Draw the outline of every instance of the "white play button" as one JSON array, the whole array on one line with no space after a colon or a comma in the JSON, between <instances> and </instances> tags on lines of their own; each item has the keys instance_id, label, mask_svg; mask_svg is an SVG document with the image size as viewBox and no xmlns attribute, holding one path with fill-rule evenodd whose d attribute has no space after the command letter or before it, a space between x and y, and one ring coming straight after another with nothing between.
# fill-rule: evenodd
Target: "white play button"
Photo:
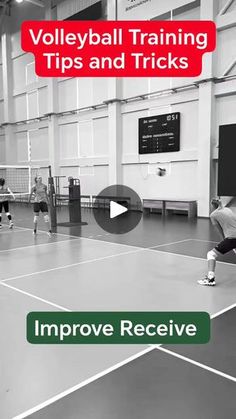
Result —
<instances>
[{"instance_id":1,"label":"white play button","mask_svg":"<svg viewBox=\"0 0 236 419\"><path fill-rule=\"evenodd\" d=\"M121 205L114 201L110 201L110 218L114 218L128 211L129 210L125 207Z\"/></svg>"},{"instance_id":2,"label":"white play button","mask_svg":"<svg viewBox=\"0 0 236 419\"><path fill-rule=\"evenodd\" d=\"M126 234L135 228L142 219L143 209L141 200L137 193L127 186L115 184L103 189L96 197L93 207L93 212L94 218L99 226L104 230L110 234ZM133 210L131 209L133 204Z\"/></svg>"}]
</instances>

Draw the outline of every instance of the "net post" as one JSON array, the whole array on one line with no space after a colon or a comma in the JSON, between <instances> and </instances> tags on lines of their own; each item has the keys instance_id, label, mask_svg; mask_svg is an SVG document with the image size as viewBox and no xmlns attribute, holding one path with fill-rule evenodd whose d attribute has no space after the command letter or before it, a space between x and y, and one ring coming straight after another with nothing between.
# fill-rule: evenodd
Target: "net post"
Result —
<instances>
[{"instance_id":1,"label":"net post","mask_svg":"<svg viewBox=\"0 0 236 419\"><path fill-rule=\"evenodd\" d=\"M28 190L30 196L31 190L31 178L32 174L31 170L31 166L29 166L29 192Z\"/></svg>"},{"instance_id":2,"label":"net post","mask_svg":"<svg viewBox=\"0 0 236 419\"><path fill-rule=\"evenodd\" d=\"M81 223L81 199L80 184L80 180L72 177L68 177L69 185L69 218L71 223Z\"/></svg>"},{"instance_id":3,"label":"net post","mask_svg":"<svg viewBox=\"0 0 236 419\"><path fill-rule=\"evenodd\" d=\"M81 197L80 184L80 180L76 178L70 177L68 178L69 186L68 185L69 193L69 222L58 223L59 226L69 226L67 227L78 226L87 225L87 222L83 222L81 219Z\"/></svg>"},{"instance_id":4,"label":"net post","mask_svg":"<svg viewBox=\"0 0 236 419\"><path fill-rule=\"evenodd\" d=\"M48 167L49 171L49 177L48 181L49 189L49 203L50 207L51 225L54 232L57 225L57 217L56 210L55 193L54 180L52 175L51 166Z\"/></svg>"}]
</instances>

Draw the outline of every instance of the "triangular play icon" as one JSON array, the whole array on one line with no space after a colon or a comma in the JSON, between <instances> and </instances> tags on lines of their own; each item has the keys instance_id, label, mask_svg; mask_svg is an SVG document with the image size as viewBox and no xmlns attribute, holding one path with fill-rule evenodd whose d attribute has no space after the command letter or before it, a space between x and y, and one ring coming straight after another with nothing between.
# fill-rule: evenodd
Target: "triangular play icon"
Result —
<instances>
[{"instance_id":1,"label":"triangular play icon","mask_svg":"<svg viewBox=\"0 0 236 419\"><path fill-rule=\"evenodd\" d=\"M128 211L128 209L122 205L121 205L114 201L110 201L110 218L114 218Z\"/></svg>"}]
</instances>

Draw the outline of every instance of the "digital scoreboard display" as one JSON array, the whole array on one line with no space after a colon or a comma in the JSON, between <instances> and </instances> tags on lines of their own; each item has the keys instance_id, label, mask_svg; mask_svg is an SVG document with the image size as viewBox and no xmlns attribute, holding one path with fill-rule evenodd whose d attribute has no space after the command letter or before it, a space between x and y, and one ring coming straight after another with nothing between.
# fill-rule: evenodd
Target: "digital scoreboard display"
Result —
<instances>
[{"instance_id":1,"label":"digital scoreboard display","mask_svg":"<svg viewBox=\"0 0 236 419\"><path fill-rule=\"evenodd\" d=\"M139 154L155 153L170 152L175 152L180 150L180 113L178 112L176 113L172 113L161 115L142 118L139 119Z\"/></svg>"}]
</instances>

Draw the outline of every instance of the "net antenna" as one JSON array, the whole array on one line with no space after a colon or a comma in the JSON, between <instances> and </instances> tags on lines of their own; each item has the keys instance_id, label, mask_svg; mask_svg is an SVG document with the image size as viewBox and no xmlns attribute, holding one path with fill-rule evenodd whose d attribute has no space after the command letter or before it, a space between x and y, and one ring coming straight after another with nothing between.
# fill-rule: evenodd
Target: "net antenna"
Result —
<instances>
[{"instance_id":1,"label":"net antenna","mask_svg":"<svg viewBox=\"0 0 236 419\"><path fill-rule=\"evenodd\" d=\"M29 195L31 193L31 189L34 184L35 177L39 174L40 168L39 166L5 165L0 165L0 178L2 178L6 181L3 188L4 192L2 194L0 188L0 196L4 196L8 194L7 188L9 188L15 197L20 197Z\"/></svg>"},{"instance_id":2,"label":"net antenna","mask_svg":"<svg viewBox=\"0 0 236 419\"><path fill-rule=\"evenodd\" d=\"M52 175L52 170L51 166L48 166L48 172L49 178L48 176L49 197L50 211L51 223L53 231L55 232L55 229L57 225L57 221L56 204L56 195L55 190L54 179Z\"/></svg>"}]
</instances>

